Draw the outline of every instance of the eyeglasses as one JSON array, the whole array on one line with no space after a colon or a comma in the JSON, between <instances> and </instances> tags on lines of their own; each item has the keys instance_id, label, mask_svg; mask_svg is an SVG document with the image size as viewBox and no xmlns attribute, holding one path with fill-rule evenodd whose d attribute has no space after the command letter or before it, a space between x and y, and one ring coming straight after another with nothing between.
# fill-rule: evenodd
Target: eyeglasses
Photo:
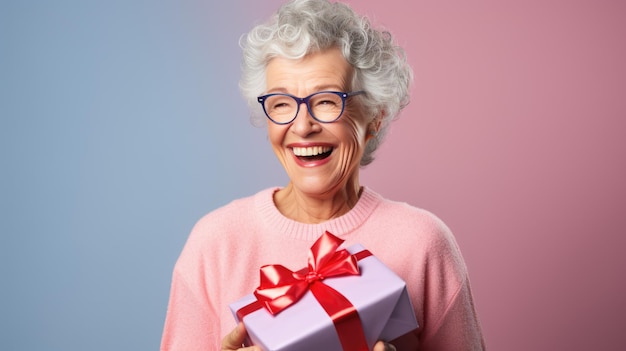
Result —
<instances>
[{"instance_id":1,"label":"eyeglasses","mask_svg":"<svg viewBox=\"0 0 626 351\"><path fill-rule=\"evenodd\" d=\"M306 104L309 114L317 121L323 123L330 123L339 119L344 111L347 98L357 95L366 93L363 91L349 92L323 91L314 93L306 97L301 98L288 94L279 93L263 95L258 97L258 101L263 107L265 113L272 122L282 125L291 123L296 118L301 104Z\"/></svg>"}]
</instances>

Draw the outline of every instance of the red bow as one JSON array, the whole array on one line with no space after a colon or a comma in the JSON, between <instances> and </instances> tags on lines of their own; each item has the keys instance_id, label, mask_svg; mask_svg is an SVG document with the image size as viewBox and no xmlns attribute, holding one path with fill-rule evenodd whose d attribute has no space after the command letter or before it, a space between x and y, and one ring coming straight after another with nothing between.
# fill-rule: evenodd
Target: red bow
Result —
<instances>
[{"instance_id":1,"label":"red bow","mask_svg":"<svg viewBox=\"0 0 626 351\"><path fill-rule=\"evenodd\" d=\"M344 249L337 251L343 240L326 231L311 247L308 259L308 267L298 272L294 272L281 265L268 265L261 267L261 272L260 286L256 289L254 294L258 300L271 314L275 315L298 301L309 289L333 321L344 350L368 350L368 348L358 313L350 301L337 291L322 282L325 278L349 275L360 275L356 257Z\"/></svg>"},{"instance_id":2,"label":"red bow","mask_svg":"<svg viewBox=\"0 0 626 351\"><path fill-rule=\"evenodd\" d=\"M298 301L309 289L312 285L329 277L348 275L358 275L359 271L356 258L344 249L337 251L343 240L327 232L314 243L310 250L308 260L308 268L295 272L281 265L268 265L261 267L260 285L255 291L255 296L271 314L275 315Z\"/></svg>"}]
</instances>

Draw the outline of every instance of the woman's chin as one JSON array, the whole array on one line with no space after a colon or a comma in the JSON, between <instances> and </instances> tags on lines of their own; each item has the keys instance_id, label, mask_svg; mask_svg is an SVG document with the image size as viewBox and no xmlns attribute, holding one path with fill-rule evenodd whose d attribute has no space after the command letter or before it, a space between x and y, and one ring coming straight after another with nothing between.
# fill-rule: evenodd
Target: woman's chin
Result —
<instances>
[{"instance_id":1,"label":"woman's chin","mask_svg":"<svg viewBox=\"0 0 626 351\"><path fill-rule=\"evenodd\" d=\"M297 192L311 197L331 197L338 191L342 188L341 184L333 183L328 183L328 178L320 179L316 177L307 177L307 178L294 181L292 178L291 184Z\"/></svg>"}]
</instances>

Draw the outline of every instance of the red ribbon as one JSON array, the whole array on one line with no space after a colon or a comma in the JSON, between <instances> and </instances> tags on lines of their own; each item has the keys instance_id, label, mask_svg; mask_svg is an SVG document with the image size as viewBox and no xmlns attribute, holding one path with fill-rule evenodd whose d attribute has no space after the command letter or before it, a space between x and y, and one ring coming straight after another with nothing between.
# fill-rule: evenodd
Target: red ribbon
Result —
<instances>
[{"instance_id":1,"label":"red ribbon","mask_svg":"<svg viewBox=\"0 0 626 351\"><path fill-rule=\"evenodd\" d=\"M352 275L360 275L357 260L372 255L367 251L363 251L354 256L344 249L337 250L344 240L341 239L326 231L314 244L310 250L308 260L308 268L294 272L281 265L268 265L261 267L261 272L260 286L255 290L256 302L241 309L237 313L240 319L247 314L263 306L274 316L298 301L309 289L332 320L344 350L357 351L368 350L367 344L360 319L356 308L340 293L322 282L325 278Z\"/></svg>"}]
</instances>

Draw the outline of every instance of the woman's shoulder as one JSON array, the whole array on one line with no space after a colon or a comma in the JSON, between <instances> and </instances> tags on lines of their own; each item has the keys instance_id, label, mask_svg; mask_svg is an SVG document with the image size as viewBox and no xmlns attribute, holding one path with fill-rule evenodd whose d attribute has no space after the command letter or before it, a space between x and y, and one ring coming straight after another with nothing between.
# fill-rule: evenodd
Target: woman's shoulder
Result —
<instances>
[{"instance_id":1,"label":"woman's shoulder","mask_svg":"<svg viewBox=\"0 0 626 351\"><path fill-rule=\"evenodd\" d=\"M465 266L456 240L451 230L441 218L432 212L423 208L415 206L405 202L391 200L383 198L371 219L371 228L380 233L384 233L384 240L376 242L383 247L381 256L392 253L387 259L391 262L430 262L435 266L437 261L444 266L453 267L461 273Z\"/></svg>"},{"instance_id":2,"label":"woman's shoulder","mask_svg":"<svg viewBox=\"0 0 626 351\"><path fill-rule=\"evenodd\" d=\"M388 222L393 226L405 226L422 231L441 233L444 232L450 232L450 230L440 217L428 210L405 202L388 199L378 195L381 199L377 209L376 214L378 220L383 220Z\"/></svg>"},{"instance_id":3,"label":"woman's shoulder","mask_svg":"<svg viewBox=\"0 0 626 351\"><path fill-rule=\"evenodd\" d=\"M267 198L271 199L272 194L276 188L266 188L252 195L235 199L226 204L211 211L201 217L194 225L190 235L190 240L198 236L204 238L210 237L214 235L219 235L230 234L240 232L247 227L253 226L255 222L259 220L259 213L258 209L260 203L267 202Z\"/></svg>"},{"instance_id":4,"label":"woman's shoulder","mask_svg":"<svg viewBox=\"0 0 626 351\"><path fill-rule=\"evenodd\" d=\"M451 230L445 222L437 215L429 210L405 202L387 199L380 196L380 202L376 210L370 219L376 227L384 227L386 232L398 239L398 241L411 244L415 247L420 247L426 250L447 249L457 250L457 244Z\"/></svg>"}]
</instances>

